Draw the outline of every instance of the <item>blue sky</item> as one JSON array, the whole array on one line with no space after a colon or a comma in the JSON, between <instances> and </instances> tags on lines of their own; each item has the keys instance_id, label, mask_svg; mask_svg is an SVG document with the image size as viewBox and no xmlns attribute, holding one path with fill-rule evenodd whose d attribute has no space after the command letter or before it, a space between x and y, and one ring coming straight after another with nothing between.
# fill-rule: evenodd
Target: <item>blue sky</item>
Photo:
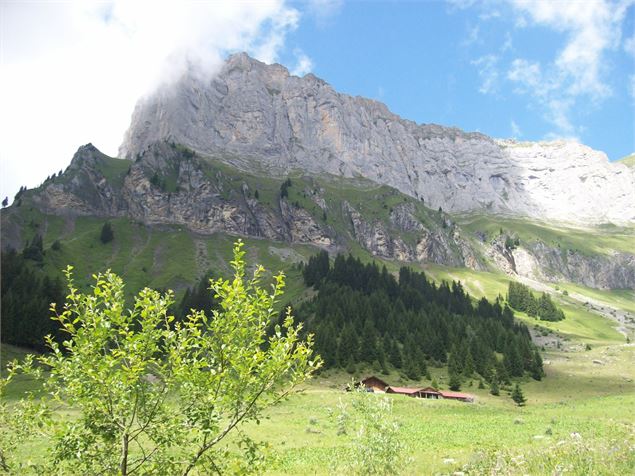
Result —
<instances>
[{"instance_id":1,"label":"blue sky","mask_svg":"<svg viewBox=\"0 0 635 476\"><path fill-rule=\"evenodd\" d=\"M526 9L507 2L387 2L331 2L330 14L306 19L288 38L289 49L281 55L281 63L293 64L300 50L311 59L313 72L327 81L337 90L380 100L397 114L420 123L437 123L485 133L495 137L515 137L521 140L541 140L563 137L574 138L606 153L612 161L635 151L634 84L634 32L635 4L615 2L595 5L592 12L559 12L564 2L551 2L557 8L536 18L531 3ZM568 46L574 60L566 63L560 59ZM602 17L605 7L613 17L595 21L594 16ZM591 2L578 2L578 10L583 10ZM597 68L597 74L584 77L592 68Z\"/></svg>"},{"instance_id":2,"label":"blue sky","mask_svg":"<svg viewBox=\"0 0 635 476\"><path fill-rule=\"evenodd\" d=\"M297 74L315 73L341 92L378 99L400 116L421 123L438 123L503 138L514 137L520 140L573 138L602 151L613 161L635 151L634 125L635 89L635 0L478 0L414 1L270 0L197 1L165 0L115 0L68 2L1 0L0 13L0 195L13 197L20 186L35 187L51 174L65 168L79 146L91 142L108 155L116 156L137 99L178 78L186 66L197 63L203 73L213 76L229 53L243 50L266 63L280 62Z\"/></svg>"}]
</instances>

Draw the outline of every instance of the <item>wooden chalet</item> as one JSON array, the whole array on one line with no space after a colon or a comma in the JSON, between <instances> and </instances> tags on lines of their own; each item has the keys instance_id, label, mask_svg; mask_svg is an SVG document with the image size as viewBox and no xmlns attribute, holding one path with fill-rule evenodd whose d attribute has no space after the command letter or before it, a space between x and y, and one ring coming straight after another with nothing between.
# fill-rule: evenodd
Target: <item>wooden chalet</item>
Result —
<instances>
[{"instance_id":1,"label":"wooden chalet","mask_svg":"<svg viewBox=\"0 0 635 476\"><path fill-rule=\"evenodd\" d=\"M405 395L412 397L419 397L420 388L398 387L390 386L386 389L386 393L389 393Z\"/></svg>"},{"instance_id":2,"label":"wooden chalet","mask_svg":"<svg viewBox=\"0 0 635 476\"><path fill-rule=\"evenodd\" d=\"M373 392L377 392L381 393L386 392L386 390L389 386L387 383L375 376L371 376L364 379L360 382L368 391Z\"/></svg>"},{"instance_id":3,"label":"wooden chalet","mask_svg":"<svg viewBox=\"0 0 635 476\"><path fill-rule=\"evenodd\" d=\"M427 387L420 390L419 391L419 398L434 399L438 399L443 398L440 391L432 387Z\"/></svg>"},{"instance_id":4,"label":"wooden chalet","mask_svg":"<svg viewBox=\"0 0 635 476\"><path fill-rule=\"evenodd\" d=\"M458 392L439 390L432 387L418 388L390 386L386 382L375 376L370 376L355 385L358 387L363 386L369 392L387 393L405 395L415 398L436 399L444 399L455 400L472 403L475 399L474 395Z\"/></svg>"},{"instance_id":5,"label":"wooden chalet","mask_svg":"<svg viewBox=\"0 0 635 476\"><path fill-rule=\"evenodd\" d=\"M440 391L440 393L444 399L458 400L464 402L473 403L475 397L472 395L464 393L448 391Z\"/></svg>"}]
</instances>

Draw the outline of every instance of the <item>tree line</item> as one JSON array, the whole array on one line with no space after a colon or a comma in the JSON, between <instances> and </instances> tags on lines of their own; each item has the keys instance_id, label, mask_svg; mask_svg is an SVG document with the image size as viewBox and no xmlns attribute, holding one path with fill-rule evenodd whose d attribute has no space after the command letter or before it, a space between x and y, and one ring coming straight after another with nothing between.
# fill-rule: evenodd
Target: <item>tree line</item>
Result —
<instances>
[{"instance_id":1,"label":"tree line","mask_svg":"<svg viewBox=\"0 0 635 476\"><path fill-rule=\"evenodd\" d=\"M39 266L43 260L44 254L41 237L36 236L25 248L21 254L12 249L2 253L1 258L1 277L2 281L1 290L2 316L2 342L41 350L45 348L44 336L50 334L58 341L61 336L59 324L50 319L51 314L49 307L52 302L60 303L64 302L65 290L60 277L54 278L47 275Z\"/></svg>"},{"instance_id":2,"label":"tree line","mask_svg":"<svg viewBox=\"0 0 635 476\"><path fill-rule=\"evenodd\" d=\"M375 263L365 264L351 256L338 255L332 264L326 251L311 258L303 269L304 282L318 291L316 296L296 309L295 314L305 325L306 330L315 334L317 352L322 356L325 367L339 367L350 370L359 364L370 364L387 371L392 368L400 370L413 380L428 374L427 366L446 364L457 389L463 379L479 376L489 382L508 383L511 377L522 377L526 372L539 381L543 375L542 360L525 324L515 322L512 309L498 299L492 302L484 298L475 302L458 282L435 284L422 273L404 267L400 269L398 279Z\"/></svg>"},{"instance_id":3,"label":"tree line","mask_svg":"<svg viewBox=\"0 0 635 476\"><path fill-rule=\"evenodd\" d=\"M559 321L565 318L564 312L555 305L550 297L547 293L543 292L539 298L536 298L527 286L521 283L510 281L508 286L507 301L511 307L519 311L527 313L530 317L537 317L542 320L549 321Z\"/></svg>"}]
</instances>

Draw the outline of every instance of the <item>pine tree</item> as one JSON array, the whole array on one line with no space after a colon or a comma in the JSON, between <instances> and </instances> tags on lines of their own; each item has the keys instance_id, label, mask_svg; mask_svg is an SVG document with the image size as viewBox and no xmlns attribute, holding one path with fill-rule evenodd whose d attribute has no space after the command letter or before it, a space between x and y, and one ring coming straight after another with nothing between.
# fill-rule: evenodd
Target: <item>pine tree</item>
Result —
<instances>
[{"instance_id":1,"label":"pine tree","mask_svg":"<svg viewBox=\"0 0 635 476\"><path fill-rule=\"evenodd\" d=\"M42 235L36 234L33 238L29 244L23 251L23 258L39 262L42 262L44 256Z\"/></svg>"},{"instance_id":2,"label":"pine tree","mask_svg":"<svg viewBox=\"0 0 635 476\"><path fill-rule=\"evenodd\" d=\"M417 360L414 355L410 355L405 358L405 362L404 369L407 377L412 380L419 380L421 376L421 370L419 364Z\"/></svg>"},{"instance_id":3,"label":"pine tree","mask_svg":"<svg viewBox=\"0 0 635 476\"><path fill-rule=\"evenodd\" d=\"M390 362L394 367L398 369L402 368L403 362L402 356L397 341L391 338L390 342L389 353L388 358ZM385 335L388 336L388 334Z\"/></svg>"},{"instance_id":4,"label":"pine tree","mask_svg":"<svg viewBox=\"0 0 635 476\"><path fill-rule=\"evenodd\" d=\"M523 361L516 342L511 342L505 355L505 365L510 375L514 377L519 377L523 375L524 371Z\"/></svg>"},{"instance_id":5,"label":"pine tree","mask_svg":"<svg viewBox=\"0 0 635 476\"><path fill-rule=\"evenodd\" d=\"M519 406L523 406L525 404L526 400L518 383L517 383L514 388L512 392L511 397L515 403Z\"/></svg>"},{"instance_id":6,"label":"pine tree","mask_svg":"<svg viewBox=\"0 0 635 476\"><path fill-rule=\"evenodd\" d=\"M114 239L114 233L111 225L108 221L104 223L104 224L101 231L100 238L101 242L104 244L108 243Z\"/></svg>"},{"instance_id":7,"label":"pine tree","mask_svg":"<svg viewBox=\"0 0 635 476\"><path fill-rule=\"evenodd\" d=\"M449 374L454 374L458 375L461 374L463 369L459 360L458 350L456 345L452 347L452 350L448 359L448 370Z\"/></svg>"},{"instance_id":8,"label":"pine tree","mask_svg":"<svg viewBox=\"0 0 635 476\"><path fill-rule=\"evenodd\" d=\"M452 390L456 391L460 390L461 384L461 379L458 373L450 373L449 378L449 388Z\"/></svg>"},{"instance_id":9,"label":"pine tree","mask_svg":"<svg viewBox=\"0 0 635 476\"><path fill-rule=\"evenodd\" d=\"M465 362L463 370L463 375L467 378L471 377L473 374L475 369L474 362L470 349L468 348L466 353Z\"/></svg>"},{"instance_id":10,"label":"pine tree","mask_svg":"<svg viewBox=\"0 0 635 476\"><path fill-rule=\"evenodd\" d=\"M5 197L2 202L2 207L4 207L8 206L8 197Z\"/></svg>"},{"instance_id":11,"label":"pine tree","mask_svg":"<svg viewBox=\"0 0 635 476\"><path fill-rule=\"evenodd\" d=\"M533 379L540 381L544 375L543 364L542 359L538 350L537 349L534 351L531 369L531 374Z\"/></svg>"},{"instance_id":12,"label":"pine tree","mask_svg":"<svg viewBox=\"0 0 635 476\"><path fill-rule=\"evenodd\" d=\"M376 342L377 340L376 331L369 318L365 320L361 341L360 354L360 359L368 363L371 363L378 359L377 345Z\"/></svg>"},{"instance_id":13,"label":"pine tree","mask_svg":"<svg viewBox=\"0 0 635 476\"><path fill-rule=\"evenodd\" d=\"M499 386L497 380L499 379L495 378L494 378L490 386L490 394L495 395L493 396L498 396L500 395L500 391Z\"/></svg>"}]
</instances>

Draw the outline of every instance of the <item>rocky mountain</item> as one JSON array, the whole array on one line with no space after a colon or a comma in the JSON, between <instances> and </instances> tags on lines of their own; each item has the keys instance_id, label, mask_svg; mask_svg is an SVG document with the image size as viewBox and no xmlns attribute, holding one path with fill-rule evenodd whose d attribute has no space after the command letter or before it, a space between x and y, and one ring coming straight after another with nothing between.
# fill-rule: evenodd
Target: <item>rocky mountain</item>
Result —
<instances>
[{"instance_id":1,"label":"rocky mountain","mask_svg":"<svg viewBox=\"0 0 635 476\"><path fill-rule=\"evenodd\" d=\"M119 154L132 160L153 144L166 140L184 145L202 154L221 156L223 160L245 170L261 169L262 173L278 175L300 170L309 173L365 178L394 187L404 193L423 200L432 208L442 207L449 212L487 212L575 223L633 223L635 219L635 171L622 163L610 163L604 154L577 143L560 141L535 143L493 139L484 135L431 124L421 125L405 120L390 112L384 104L368 99L340 94L325 82L311 74L301 77L292 76L281 64L267 65L240 53L229 58L218 75L208 81L195 74L184 75L177 83L162 89L139 102Z\"/></svg>"},{"instance_id":2,"label":"rocky mountain","mask_svg":"<svg viewBox=\"0 0 635 476\"><path fill-rule=\"evenodd\" d=\"M633 253L635 192L633 169L621 164L609 164L604 156L580 144L557 142L541 144L494 140L483 135L434 125L419 125L399 118L378 102L342 95L314 76L293 77L280 65L266 65L241 54L230 57L219 75L206 83L194 74L140 102L120 152L126 159L107 157L90 144L80 147L65 172L51 177L35 190L23 191L2 215L2 246L23 249L37 233L51 243L62 238L73 246L76 224L84 217L99 221L117 219L134 227L183 229L197 245L197 273L204 272L210 261L206 242L219 234L254 238L288 247L282 254L296 253L294 246L310 245L334 252L358 251L383 259L495 272L542 281L567 281L597 288L635 288L635 257ZM545 223L551 220L586 221L585 227ZM134 257L148 245L130 237ZM161 263L162 245L156 244L151 267ZM609 221L628 224L589 227L587 223Z\"/></svg>"},{"instance_id":3,"label":"rocky mountain","mask_svg":"<svg viewBox=\"0 0 635 476\"><path fill-rule=\"evenodd\" d=\"M424 203L393 188L365 180L336 177L317 177L299 173L288 178L249 173L223 163L224 155L203 156L184 146L166 142L159 142L149 146L132 161L107 157L90 144L80 147L65 172L48 180L38 189L23 192L2 217L2 247L23 248L29 239L23 232L34 223L27 220L33 210L74 223L78 217L121 218L147 227L178 226L201 236L210 236L218 233L264 239L273 242L316 246L334 252L360 248L374 257L405 262L470 268L479 271L490 270L543 281L569 281L599 288L635 288L635 255L626 251L624 241L635 236L626 229L595 231L607 235L605 241L615 248L606 253L584 245L594 237L570 228L558 230L532 225L533 232L518 237L524 222L496 222L474 225L439 210L431 210Z\"/></svg>"},{"instance_id":4,"label":"rocky mountain","mask_svg":"<svg viewBox=\"0 0 635 476\"><path fill-rule=\"evenodd\" d=\"M208 235L220 232L233 235L256 237L281 242L309 244L335 251L346 248L351 240L375 256L407 262L428 262L479 269L483 266L466 240L462 238L458 229L444 214L431 211L418 201L401 194L396 190L366 182L360 189L357 183L341 182L334 187L307 176L284 180L255 176L220 164L214 157L203 157L180 145L161 142L149 146L134 162L107 157L90 144L80 147L67 170L60 176L49 180L38 190L28 193L31 203L46 213L58 216L124 217L148 225L181 225L193 232ZM11 235L12 222L3 223L5 237ZM347 189L344 197L336 191L339 186Z\"/></svg>"}]
</instances>

